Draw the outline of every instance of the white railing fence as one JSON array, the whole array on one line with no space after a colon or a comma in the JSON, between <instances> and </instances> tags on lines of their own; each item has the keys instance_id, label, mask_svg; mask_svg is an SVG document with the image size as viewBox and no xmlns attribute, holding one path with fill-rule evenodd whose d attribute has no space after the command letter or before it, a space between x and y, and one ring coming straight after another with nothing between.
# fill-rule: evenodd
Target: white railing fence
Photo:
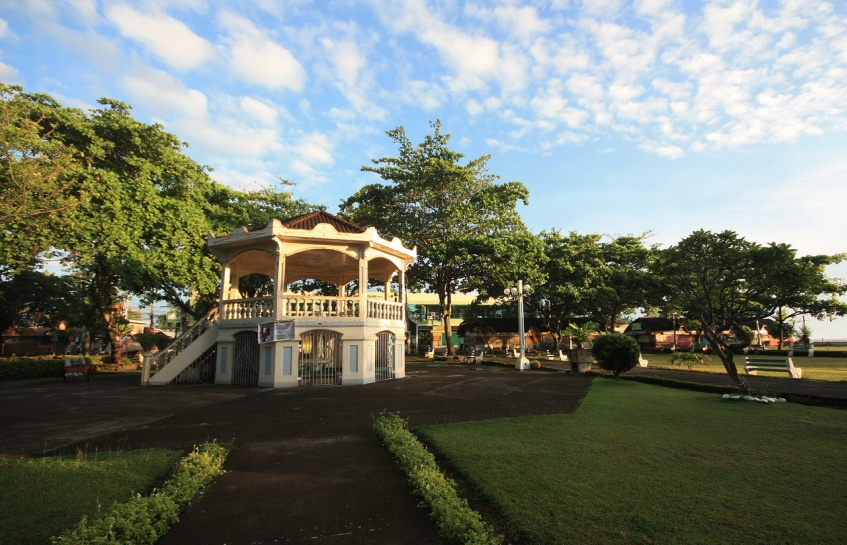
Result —
<instances>
[{"instance_id":1,"label":"white railing fence","mask_svg":"<svg viewBox=\"0 0 847 545\"><path fill-rule=\"evenodd\" d=\"M336 316L338 317L355 318L359 317L359 298L347 298L298 295L284 295L282 299L282 307L279 313L280 317Z\"/></svg>"},{"instance_id":2,"label":"white railing fence","mask_svg":"<svg viewBox=\"0 0 847 545\"><path fill-rule=\"evenodd\" d=\"M219 315L218 308L213 308L201 319L183 333L164 349L155 354L152 359L151 364L155 371L159 371L171 361L186 348L217 322Z\"/></svg>"},{"instance_id":3,"label":"white railing fence","mask_svg":"<svg viewBox=\"0 0 847 545\"><path fill-rule=\"evenodd\" d=\"M260 318L271 318L273 315L273 297L261 297L259 298L223 300L221 315L223 321L230 321Z\"/></svg>"}]
</instances>

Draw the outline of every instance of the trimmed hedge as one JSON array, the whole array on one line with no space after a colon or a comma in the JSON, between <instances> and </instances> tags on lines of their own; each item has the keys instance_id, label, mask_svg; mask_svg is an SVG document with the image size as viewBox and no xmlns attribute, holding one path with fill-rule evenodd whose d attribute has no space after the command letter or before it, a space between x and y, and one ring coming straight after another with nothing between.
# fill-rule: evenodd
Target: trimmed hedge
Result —
<instances>
[{"instance_id":1,"label":"trimmed hedge","mask_svg":"<svg viewBox=\"0 0 847 545\"><path fill-rule=\"evenodd\" d=\"M0 361L0 381L17 380L50 377L56 376L61 377L64 372L64 358L56 357L49 358L18 358Z\"/></svg>"},{"instance_id":2,"label":"trimmed hedge","mask_svg":"<svg viewBox=\"0 0 847 545\"><path fill-rule=\"evenodd\" d=\"M422 499L421 505L430 508L430 516L436 524L442 537L453 543L465 545L500 545L504 540L477 512L470 508L466 500L458 496L455 483L444 475L438 467L434 457L407 428L407 422L397 415L381 416L374 425L375 432L395 458L402 471L406 474L414 494Z\"/></svg>"},{"instance_id":3,"label":"trimmed hedge","mask_svg":"<svg viewBox=\"0 0 847 545\"><path fill-rule=\"evenodd\" d=\"M195 498L199 496L212 479L223 472L223 466L231 447L213 442L201 445L179 461L170 480L166 481L161 490L156 490L148 496L137 495L126 502L116 503L90 518L84 517L76 527L51 540L53 545L154 545L178 521L180 512Z\"/></svg>"}]
</instances>

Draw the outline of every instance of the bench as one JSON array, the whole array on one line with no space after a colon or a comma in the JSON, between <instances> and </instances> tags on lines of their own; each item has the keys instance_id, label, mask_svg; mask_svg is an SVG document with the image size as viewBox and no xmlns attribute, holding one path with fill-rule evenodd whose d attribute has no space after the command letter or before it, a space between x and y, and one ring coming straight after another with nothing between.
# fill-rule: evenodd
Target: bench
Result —
<instances>
[{"instance_id":1,"label":"bench","mask_svg":"<svg viewBox=\"0 0 847 545\"><path fill-rule=\"evenodd\" d=\"M639 355L639 359L638 366L641 367L648 367L649 361L649 360L644 359L640 353Z\"/></svg>"},{"instance_id":2,"label":"bench","mask_svg":"<svg viewBox=\"0 0 847 545\"><path fill-rule=\"evenodd\" d=\"M88 364L84 358L80 357L75 359L67 358L64 359L64 381L67 382L73 381L76 377L85 377L86 381L90 381L90 376L94 371L94 367L92 364Z\"/></svg>"},{"instance_id":3,"label":"bench","mask_svg":"<svg viewBox=\"0 0 847 545\"><path fill-rule=\"evenodd\" d=\"M565 362L569 361L568 356L563 353L560 348L557 355L548 350L546 357L547 360L556 360L560 361Z\"/></svg>"},{"instance_id":4,"label":"bench","mask_svg":"<svg viewBox=\"0 0 847 545\"><path fill-rule=\"evenodd\" d=\"M744 368L747 374L755 376L758 371L783 372L787 372L791 378L802 379L802 368L795 367L791 357L779 358L771 358L749 357L744 358L745 363Z\"/></svg>"},{"instance_id":5,"label":"bench","mask_svg":"<svg viewBox=\"0 0 847 545\"><path fill-rule=\"evenodd\" d=\"M484 351L479 351L478 354L473 351L471 353L465 356L465 362L468 363L481 364L484 355Z\"/></svg>"}]
</instances>

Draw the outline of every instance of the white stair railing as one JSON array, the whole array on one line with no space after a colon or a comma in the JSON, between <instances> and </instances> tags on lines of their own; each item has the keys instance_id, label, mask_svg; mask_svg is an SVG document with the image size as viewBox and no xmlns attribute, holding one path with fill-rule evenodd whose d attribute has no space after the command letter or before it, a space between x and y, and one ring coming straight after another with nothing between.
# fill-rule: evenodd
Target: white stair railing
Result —
<instances>
[{"instance_id":1,"label":"white stair railing","mask_svg":"<svg viewBox=\"0 0 847 545\"><path fill-rule=\"evenodd\" d=\"M198 321L170 344L165 349L161 350L153 356L151 363L156 372L162 369L211 327L217 322L219 314L218 308L213 308L202 319Z\"/></svg>"}]
</instances>

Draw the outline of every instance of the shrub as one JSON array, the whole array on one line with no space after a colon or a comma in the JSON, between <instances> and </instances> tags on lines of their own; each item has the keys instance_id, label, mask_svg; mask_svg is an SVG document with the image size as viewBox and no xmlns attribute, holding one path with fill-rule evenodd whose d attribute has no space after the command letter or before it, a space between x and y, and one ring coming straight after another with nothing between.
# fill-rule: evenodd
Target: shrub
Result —
<instances>
[{"instance_id":1,"label":"shrub","mask_svg":"<svg viewBox=\"0 0 847 545\"><path fill-rule=\"evenodd\" d=\"M127 502L116 503L91 517L84 517L77 526L52 539L53 545L153 545L178 521L180 512L191 501L198 496L214 477L223 472L222 468L231 447L213 442L197 447L179 462L170 480L160 489L147 496L136 495Z\"/></svg>"},{"instance_id":2,"label":"shrub","mask_svg":"<svg viewBox=\"0 0 847 545\"><path fill-rule=\"evenodd\" d=\"M415 494L422 499L422 503L430 508L432 518L438 527L441 535L447 540L453 543L469 545L500 545L503 540L489 524L485 522L477 512L470 508L466 500L458 496L455 483L444 475L439 469L433 456L407 428L406 421L397 415L381 416L375 424L374 429L377 435L384 443L395 458L402 471L406 474Z\"/></svg>"},{"instance_id":3,"label":"shrub","mask_svg":"<svg viewBox=\"0 0 847 545\"><path fill-rule=\"evenodd\" d=\"M7 360L0 362L0 381L9 380L17 380L38 378L55 376L61 377L64 371L64 359L59 357L51 357L49 358L16 358Z\"/></svg>"},{"instance_id":4,"label":"shrub","mask_svg":"<svg viewBox=\"0 0 847 545\"><path fill-rule=\"evenodd\" d=\"M603 369L612 372L616 377L621 373L629 370L638 365L639 362L640 350L638 343L632 338L626 335L618 333L609 333L599 337L594 341L593 352L593 356L597 361L599 366Z\"/></svg>"}]
</instances>

